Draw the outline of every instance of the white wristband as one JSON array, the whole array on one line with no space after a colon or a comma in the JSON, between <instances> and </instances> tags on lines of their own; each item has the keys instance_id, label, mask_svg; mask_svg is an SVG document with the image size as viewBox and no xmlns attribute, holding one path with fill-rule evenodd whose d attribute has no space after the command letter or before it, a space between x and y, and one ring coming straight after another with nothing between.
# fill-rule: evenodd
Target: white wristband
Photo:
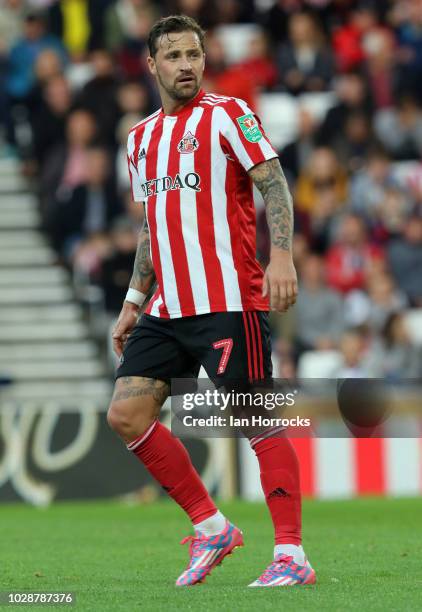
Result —
<instances>
[{"instance_id":1,"label":"white wristband","mask_svg":"<svg viewBox=\"0 0 422 612\"><path fill-rule=\"evenodd\" d=\"M126 301L130 302L138 306L139 308L143 304L146 298L146 294L143 293L135 289L131 288L129 288L126 295L125 300Z\"/></svg>"}]
</instances>

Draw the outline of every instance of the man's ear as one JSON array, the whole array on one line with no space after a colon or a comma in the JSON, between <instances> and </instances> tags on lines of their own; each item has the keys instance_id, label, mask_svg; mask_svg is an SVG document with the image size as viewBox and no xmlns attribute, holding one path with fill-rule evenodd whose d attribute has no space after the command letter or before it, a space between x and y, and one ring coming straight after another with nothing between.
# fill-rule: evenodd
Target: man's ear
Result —
<instances>
[{"instance_id":1,"label":"man's ear","mask_svg":"<svg viewBox=\"0 0 422 612\"><path fill-rule=\"evenodd\" d=\"M148 55L147 60L148 66L150 71L152 75L156 76L156 69L155 60L153 57L149 56Z\"/></svg>"}]
</instances>

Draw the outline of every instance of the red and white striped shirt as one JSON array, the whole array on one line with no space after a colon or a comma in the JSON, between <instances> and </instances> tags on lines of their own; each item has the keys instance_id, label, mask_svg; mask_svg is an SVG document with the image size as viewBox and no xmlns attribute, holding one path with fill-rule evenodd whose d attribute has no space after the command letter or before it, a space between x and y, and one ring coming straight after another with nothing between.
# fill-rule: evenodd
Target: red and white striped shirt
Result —
<instances>
[{"instance_id":1,"label":"red and white striped shirt","mask_svg":"<svg viewBox=\"0 0 422 612\"><path fill-rule=\"evenodd\" d=\"M259 120L243 100L201 92L175 115L166 115L161 109L134 126L128 136L128 162L134 201L145 201L147 218L150 231L151 257L157 280L158 287L145 312L153 316L173 318L225 311L269 310L268 299L261 296L263 271L256 259L256 224L251 180L247 173L254 165L278 156L263 131Z\"/></svg>"}]
</instances>

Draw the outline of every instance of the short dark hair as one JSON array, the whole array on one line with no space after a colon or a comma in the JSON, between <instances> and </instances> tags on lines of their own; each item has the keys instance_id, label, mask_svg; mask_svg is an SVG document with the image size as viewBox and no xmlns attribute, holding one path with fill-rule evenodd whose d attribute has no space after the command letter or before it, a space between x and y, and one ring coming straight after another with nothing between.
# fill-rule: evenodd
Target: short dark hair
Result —
<instances>
[{"instance_id":1,"label":"short dark hair","mask_svg":"<svg viewBox=\"0 0 422 612\"><path fill-rule=\"evenodd\" d=\"M156 44L157 39L166 34L173 33L178 33L188 31L194 32L198 36L203 52L204 50L204 40L205 32L193 18L185 15L173 15L164 17L157 21L152 28L149 34L148 41L149 52L151 57L154 57L158 50Z\"/></svg>"}]
</instances>

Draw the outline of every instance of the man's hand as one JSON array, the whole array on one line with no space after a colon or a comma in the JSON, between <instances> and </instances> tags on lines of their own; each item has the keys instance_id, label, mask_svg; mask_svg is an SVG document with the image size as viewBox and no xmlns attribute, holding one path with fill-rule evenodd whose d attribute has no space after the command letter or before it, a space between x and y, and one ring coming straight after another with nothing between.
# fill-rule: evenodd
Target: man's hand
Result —
<instances>
[{"instance_id":1,"label":"man's hand","mask_svg":"<svg viewBox=\"0 0 422 612\"><path fill-rule=\"evenodd\" d=\"M270 262L265 272L263 282L263 297L269 295L271 309L280 312L286 312L288 308L295 304L298 292L297 277L291 254L289 251L283 251L273 251L271 255Z\"/></svg>"},{"instance_id":2,"label":"man's hand","mask_svg":"<svg viewBox=\"0 0 422 612\"><path fill-rule=\"evenodd\" d=\"M140 308L133 303L125 301L115 326L112 332L113 348L118 357L121 356L124 346L137 321Z\"/></svg>"}]
</instances>

